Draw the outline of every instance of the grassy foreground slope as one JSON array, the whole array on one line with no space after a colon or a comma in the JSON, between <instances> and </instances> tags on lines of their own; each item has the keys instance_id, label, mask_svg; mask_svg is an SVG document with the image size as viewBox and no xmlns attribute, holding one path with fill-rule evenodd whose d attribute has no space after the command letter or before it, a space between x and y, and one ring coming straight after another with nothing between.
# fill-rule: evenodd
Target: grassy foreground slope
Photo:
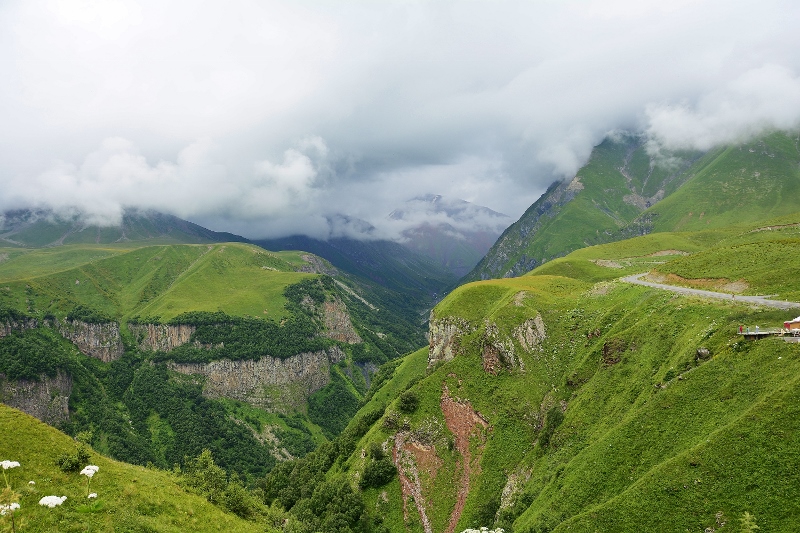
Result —
<instances>
[{"instance_id":1,"label":"grassy foreground slope","mask_svg":"<svg viewBox=\"0 0 800 533\"><path fill-rule=\"evenodd\" d=\"M62 453L75 453L76 443L64 434L19 411L0 405L0 426L3 436L0 440L0 458L19 462L22 466L6 471L13 488L21 497L15 500L21 505L14 515L18 531L35 532L64 532L93 531L122 532L155 531L161 532L210 531L231 531L240 532L263 531L263 525L254 524L222 511L202 497L185 491L178 484L173 474L117 462L95 453L91 453L91 463L99 466L100 470L92 479L91 490L99 495L94 501L86 498L86 478L76 473L64 473L55 466L55 459ZM68 496L62 505L52 509L39 505L38 500L47 495ZM10 520L3 516L3 524L10 529Z\"/></svg>"}]
</instances>

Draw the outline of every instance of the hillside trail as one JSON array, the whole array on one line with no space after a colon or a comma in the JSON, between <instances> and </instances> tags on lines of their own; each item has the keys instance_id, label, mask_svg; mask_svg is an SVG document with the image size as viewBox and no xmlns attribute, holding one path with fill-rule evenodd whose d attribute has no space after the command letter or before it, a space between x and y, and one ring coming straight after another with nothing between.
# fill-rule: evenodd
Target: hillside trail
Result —
<instances>
[{"instance_id":1,"label":"hillside trail","mask_svg":"<svg viewBox=\"0 0 800 533\"><path fill-rule=\"evenodd\" d=\"M735 295L731 294L677 286L645 281L640 279L648 273L641 273L620 278L621 281L634 284L667 290L680 294L687 295L692 295L727 300L727 301L738 302L761 305L778 309L788 310L794 308L800 308L800 303L776 300L769 299L761 296L753 296Z\"/></svg>"}]
</instances>

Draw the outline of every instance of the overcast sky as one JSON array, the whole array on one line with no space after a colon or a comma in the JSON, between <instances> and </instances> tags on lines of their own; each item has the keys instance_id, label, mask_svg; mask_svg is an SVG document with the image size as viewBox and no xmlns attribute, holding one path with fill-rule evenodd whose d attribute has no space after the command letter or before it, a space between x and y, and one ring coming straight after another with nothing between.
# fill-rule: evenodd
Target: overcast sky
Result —
<instances>
[{"instance_id":1,"label":"overcast sky","mask_svg":"<svg viewBox=\"0 0 800 533\"><path fill-rule=\"evenodd\" d=\"M39 206L83 212L89 221L114 223L126 205L157 209L219 229L259 238L303 231L322 238L330 232L325 216L340 214L366 219L380 228L390 212L414 196L435 193L471 201L518 218L555 178L571 177L606 134L615 129L642 129L663 146L707 148L772 128L798 128L800 121L800 4L795 1L676 0L428 1L152 1L119 0L7 1L0 1L0 209Z\"/></svg>"}]
</instances>

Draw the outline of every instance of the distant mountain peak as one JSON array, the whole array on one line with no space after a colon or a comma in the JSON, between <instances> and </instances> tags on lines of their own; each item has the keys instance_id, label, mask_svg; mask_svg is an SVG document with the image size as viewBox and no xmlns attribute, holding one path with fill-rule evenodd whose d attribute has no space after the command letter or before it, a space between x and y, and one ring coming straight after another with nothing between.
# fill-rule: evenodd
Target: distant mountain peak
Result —
<instances>
[{"instance_id":1,"label":"distant mountain peak","mask_svg":"<svg viewBox=\"0 0 800 533\"><path fill-rule=\"evenodd\" d=\"M479 218L483 220L487 218L497 220L492 220L491 226L504 225L509 222L499 222L505 219L509 219L508 215L493 210L458 198L452 198L437 194L426 194L411 198L405 202L404 206L394 210L387 216L391 220L407 220L411 218L418 218L424 215L444 215L456 222L473 222Z\"/></svg>"}]
</instances>

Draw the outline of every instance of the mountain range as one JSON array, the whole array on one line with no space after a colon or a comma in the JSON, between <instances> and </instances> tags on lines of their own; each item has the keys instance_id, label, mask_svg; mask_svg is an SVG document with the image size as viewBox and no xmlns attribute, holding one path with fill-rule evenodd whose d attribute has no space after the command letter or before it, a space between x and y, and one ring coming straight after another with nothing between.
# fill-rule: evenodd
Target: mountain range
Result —
<instances>
[{"instance_id":1,"label":"mountain range","mask_svg":"<svg viewBox=\"0 0 800 533\"><path fill-rule=\"evenodd\" d=\"M51 226L24 212L7 217L0 237L11 245L0 250L0 340L3 401L33 411L105 454L167 469L176 460L178 481L186 489L270 531L454 532L485 527L520 533L582 531L793 531L799 528L800 345L779 329L798 311L752 305L736 296L765 294L789 307L800 300L795 266L800 255L800 137L797 132L776 132L705 152L659 152L639 133L615 133L603 141L573 178L557 182L498 238L474 269L430 311L425 340L420 315L454 279L456 248L439 257L439 265L419 252L436 239L467 240L477 225L451 222L476 217L504 224L499 214L433 196L417 198L391 215L391 222L408 223L410 243L293 238L262 246L305 251L268 251L248 243L219 243L215 234L176 222L130 222L125 235L144 239L104 244L98 232ZM127 491L138 509L128 521L152 515L151 528L162 531L190 495L171 492L172 510L142 501L124 467L103 489ZM75 496L75 478L3 441L0 454L36 464L36 472ZM5 408L0 413L30 439L44 431L39 423ZM679 294L680 286L717 291L716 298ZM451 221L419 227L414 212ZM35 510L31 531L47 530L43 511ZM73 453L74 444L53 438L58 453ZM198 482L217 471L219 490ZM642 286L628 282L633 275L662 285ZM21 498L25 506L36 508L32 491ZM127 528L119 511L108 523ZM171 236L200 244L166 244ZM285 376L282 382L257 381L267 375Z\"/></svg>"}]
</instances>

